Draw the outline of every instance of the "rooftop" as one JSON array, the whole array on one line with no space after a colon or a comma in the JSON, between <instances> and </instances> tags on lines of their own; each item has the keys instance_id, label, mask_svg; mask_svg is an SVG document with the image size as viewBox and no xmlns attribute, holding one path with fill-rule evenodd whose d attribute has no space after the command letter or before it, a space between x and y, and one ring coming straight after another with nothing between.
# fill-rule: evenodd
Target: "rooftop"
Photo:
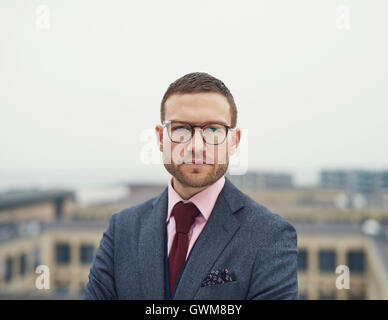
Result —
<instances>
[{"instance_id":1,"label":"rooftop","mask_svg":"<svg viewBox=\"0 0 388 320\"><path fill-rule=\"evenodd\" d=\"M380 237L373 240L376 246L378 251L380 254L387 271L388 271L388 241L387 237Z\"/></svg>"},{"instance_id":2,"label":"rooftop","mask_svg":"<svg viewBox=\"0 0 388 320\"><path fill-rule=\"evenodd\" d=\"M316 222L291 222L295 228L298 233L303 233L310 234L308 233L319 234L336 234L341 235L358 234L362 235L363 234L360 226L352 223L348 221L320 221Z\"/></svg>"},{"instance_id":3,"label":"rooftop","mask_svg":"<svg viewBox=\"0 0 388 320\"><path fill-rule=\"evenodd\" d=\"M65 190L21 190L19 191L9 191L0 193L0 209L12 208L15 207L37 203L49 200L57 200L66 198L70 198L75 199L75 194L73 191Z\"/></svg>"}]
</instances>

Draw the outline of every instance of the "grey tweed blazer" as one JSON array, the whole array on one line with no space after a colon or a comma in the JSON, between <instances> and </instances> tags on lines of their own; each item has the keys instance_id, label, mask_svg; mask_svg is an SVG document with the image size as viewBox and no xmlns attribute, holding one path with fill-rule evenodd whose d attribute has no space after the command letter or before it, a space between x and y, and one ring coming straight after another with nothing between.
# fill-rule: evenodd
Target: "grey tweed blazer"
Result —
<instances>
[{"instance_id":1,"label":"grey tweed blazer","mask_svg":"<svg viewBox=\"0 0 388 320\"><path fill-rule=\"evenodd\" d=\"M242 192L226 177L225 185L220 193L210 217L195 244L177 285L173 299L182 300L200 299L204 300L255 299L298 299L297 262L297 234L292 224L282 217L258 203ZM164 257L166 229L165 221L168 202L167 186L161 194L139 205L128 208L112 215L107 228L104 232L92 264L82 299L143 299L156 300L165 299L165 262ZM202 282L212 270L229 269L234 275L233 281L207 286L201 286Z\"/></svg>"}]
</instances>

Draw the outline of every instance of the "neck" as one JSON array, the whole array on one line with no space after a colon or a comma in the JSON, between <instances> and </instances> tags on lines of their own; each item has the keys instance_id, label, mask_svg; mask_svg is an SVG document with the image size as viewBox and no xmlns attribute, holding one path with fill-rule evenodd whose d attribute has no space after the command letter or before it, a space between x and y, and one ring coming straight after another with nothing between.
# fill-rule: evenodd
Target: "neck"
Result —
<instances>
[{"instance_id":1,"label":"neck","mask_svg":"<svg viewBox=\"0 0 388 320\"><path fill-rule=\"evenodd\" d=\"M183 200L187 200L191 198L191 197L207 188L210 186L198 187L193 187L182 185L174 176L172 180L172 185L175 191L181 196Z\"/></svg>"}]
</instances>

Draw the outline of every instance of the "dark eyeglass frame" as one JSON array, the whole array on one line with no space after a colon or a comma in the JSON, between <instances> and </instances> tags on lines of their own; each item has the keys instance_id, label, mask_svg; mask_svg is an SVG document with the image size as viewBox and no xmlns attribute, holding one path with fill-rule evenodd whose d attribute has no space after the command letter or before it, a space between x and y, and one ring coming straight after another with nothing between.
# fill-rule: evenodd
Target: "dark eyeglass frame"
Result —
<instances>
[{"instance_id":1,"label":"dark eyeglass frame","mask_svg":"<svg viewBox=\"0 0 388 320\"><path fill-rule=\"evenodd\" d=\"M173 120L169 121L163 121L162 126L167 128L167 132L171 142L178 143L186 143L192 140L193 137L195 133L195 129L196 127L200 128L200 132L203 140L206 144L213 145L219 145L223 143L226 139L228 135L229 130L232 130L232 127L224 124L222 123L214 122L210 122L205 124L201 126L197 125L193 125L187 122L181 121L175 121ZM203 132L203 128L216 124L217 125L225 126L226 132L224 139L220 142L216 144L210 143L209 143L205 140ZM169 128L172 123L181 123L187 125L191 127L191 137L189 140L185 141L173 141L170 135L170 131Z\"/></svg>"}]
</instances>

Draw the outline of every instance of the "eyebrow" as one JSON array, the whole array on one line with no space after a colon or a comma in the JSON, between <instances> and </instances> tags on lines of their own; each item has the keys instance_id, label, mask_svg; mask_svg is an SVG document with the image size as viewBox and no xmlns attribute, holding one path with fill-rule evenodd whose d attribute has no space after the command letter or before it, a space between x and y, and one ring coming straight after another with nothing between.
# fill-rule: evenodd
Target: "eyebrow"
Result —
<instances>
[{"instance_id":1,"label":"eyebrow","mask_svg":"<svg viewBox=\"0 0 388 320\"><path fill-rule=\"evenodd\" d=\"M230 126L226 123L221 121L207 121L200 124L196 123L192 123L190 122L177 119L172 119L170 120L166 120L164 121L177 122L185 123L193 125L201 125L201 126L209 124L219 124L227 126Z\"/></svg>"}]
</instances>

